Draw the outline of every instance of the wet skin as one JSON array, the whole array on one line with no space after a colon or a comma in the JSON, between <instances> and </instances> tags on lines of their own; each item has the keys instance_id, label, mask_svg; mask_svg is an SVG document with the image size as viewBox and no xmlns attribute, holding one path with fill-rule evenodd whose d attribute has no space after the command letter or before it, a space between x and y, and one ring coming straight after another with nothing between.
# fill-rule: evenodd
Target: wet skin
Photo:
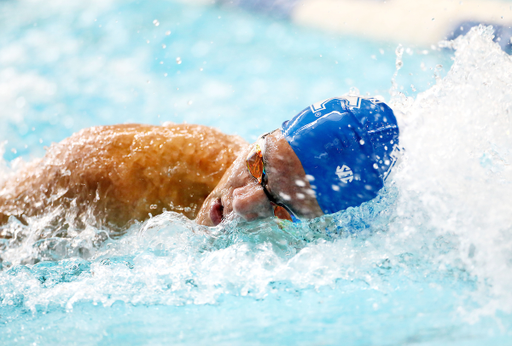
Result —
<instances>
[{"instance_id":1,"label":"wet skin","mask_svg":"<svg viewBox=\"0 0 512 346\"><path fill-rule=\"evenodd\" d=\"M256 220L273 216L272 207L261 186L258 182L249 172L246 165L246 159L253 146L251 145L239 155L233 164L226 172L219 183L205 201L196 218L196 223L208 226L215 226L226 220L239 216L248 221ZM324 215L318 204L302 166L299 160L279 129L264 138L261 142L264 162L267 173L267 189L276 200L286 205L300 218L309 219Z\"/></svg>"},{"instance_id":2,"label":"wet skin","mask_svg":"<svg viewBox=\"0 0 512 346\"><path fill-rule=\"evenodd\" d=\"M0 184L0 226L6 224L11 215L23 221L28 217L44 215L60 210L57 216L72 223L74 228L83 229L88 223L121 231L127 228L134 220L143 221L166 210L180 213L202 225L213 226L237 216L249 221L273 216L272 207L261 185L249 172L246 165L247 156L254 146L248 144L239 137L226 135L210 127L184 124L172 124L161 126L129 124L89 128L79 132L50 148L44 158L32 162ZM308 219L323 215L300 162L279 129L260 140L267 176L266 187L275 200L285 205L294 212L296 216ZM14 236L0 227L0 238L8 238Z\"/></svg>"},{"instance_id":3,"label":"wet skin","mask_svg":"<svg viewBox=\"0 0 512 346\"><path fill-rule=\"evenodd\" d=\"M82 221L99 226L105 225L112 229L125 230L134 220L143 221L166 210L180 213L191 219L195 218L203 202L218 183L227 169L248 144L239 137L227 135L207 126L183 124L170 124L163 126L127 124L123 125L102 126L85 129L50 147L44 158L30 163L0 185L0 226L6 223L11 215L22 220L26 217L46 215L60 209L64 217L80 229L85 227ZM0 238L9 236L0 227Z\"/></svg>"}]
</instances>

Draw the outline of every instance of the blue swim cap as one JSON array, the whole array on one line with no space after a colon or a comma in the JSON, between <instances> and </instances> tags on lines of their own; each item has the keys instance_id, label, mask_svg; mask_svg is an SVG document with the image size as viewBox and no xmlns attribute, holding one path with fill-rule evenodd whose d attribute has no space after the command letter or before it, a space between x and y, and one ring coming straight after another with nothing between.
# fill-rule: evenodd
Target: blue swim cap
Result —
<instances>
[{"instance_id":1,"label":"blue swim cap","mask_svg":"<svg viewBox=\"0 0 512 346\"><path fill-rule=\"evenodd\" d=\"M357 206L376 197L396 160L394 152L398 145L399 130L393 111L384 103L375 99L351 96L333 98L313 104L282 125L282 133L300 160L321 209L327 214Z\"/></svg>"}]
</instances>

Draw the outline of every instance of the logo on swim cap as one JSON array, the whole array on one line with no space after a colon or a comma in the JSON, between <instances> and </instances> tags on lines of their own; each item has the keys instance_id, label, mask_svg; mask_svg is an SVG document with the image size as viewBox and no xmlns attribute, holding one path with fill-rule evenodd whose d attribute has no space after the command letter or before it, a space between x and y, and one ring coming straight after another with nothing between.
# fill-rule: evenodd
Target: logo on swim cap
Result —
<instances>
[{"instance_id":1,"label":"logo on swim cap","mask_svg":"<svg viewBox=\"0 0 512 346\"><path fill-rule=\"evenodd\" d=\"M318 102L305 109L293 118L282 125L282 133L301 162L307 176L314 177L316 198L324 213L333 213L352 206L356 206L377 196L379 190L383 187L385 179L396 161L394 151L397 147L399 131L393 111L384 103L374 98L367 98L355 96L333 98Z\"/></svg>"},{"instance_id":2,"label":"logo on swim cap","mask_svg":"<svg viewBox=\"0 0 512 346\"><path fill-rule=\"evenodd\" d=\"M345 165L344 165L341 167L338 166L335 173L343 183L348 183L352 182L353 178L353 173L351 169Z\"/></svg>"}]
</instances>

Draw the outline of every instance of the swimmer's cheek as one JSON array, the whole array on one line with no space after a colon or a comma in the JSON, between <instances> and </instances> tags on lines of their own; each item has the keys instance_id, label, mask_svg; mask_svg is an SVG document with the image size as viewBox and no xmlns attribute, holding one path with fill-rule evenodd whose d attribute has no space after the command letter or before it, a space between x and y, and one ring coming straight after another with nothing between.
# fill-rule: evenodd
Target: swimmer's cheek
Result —
<instances>
[{"instance_id":1,"label":"swimmer's cheek","mask_svg":"<svg viewBox=\"0 0 512 346\"><path fill-rule=\"evenodd\" d=\"M257 189L252 189L248 191L244 189L238 189L234 190L232 204L233 211L247 221L251 221L268 217L272 215L271 207L264 193L261 188Z\"/></svg>"}]
</instances>

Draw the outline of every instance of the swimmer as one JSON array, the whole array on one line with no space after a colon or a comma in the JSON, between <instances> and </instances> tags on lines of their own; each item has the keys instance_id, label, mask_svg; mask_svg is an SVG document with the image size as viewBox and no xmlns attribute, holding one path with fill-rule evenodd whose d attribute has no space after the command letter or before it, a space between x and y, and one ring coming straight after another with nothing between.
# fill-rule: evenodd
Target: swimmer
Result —
<instances>
[{"instance_id":1,"label":"swimmer","mask_svg":"<svg viewBox=\"0 0 512 346\"><path fill-rule=\"evenodd\" d=\"M261 136L254 144L250 145L237 136L226 135L206 126L181 124L157 126L143 125L120 125L97 127L83 130L58 144L51 146L43 159L29 165L15 176L8 179L0 189L0 224L5 223L11 215L21 220L57 209L72 211L76 221L93 223L124 230L136 220L143 221L166 210L180 213L202 225L214 226L237 217L250 221L271 217L297 222L357 206L376 197L395 162L394 151L398 144L398 127L392 110L384 103L372 98L347 96L329 99L312 105L284 123L281 128Z\"/></svg>"}]
</instances>

